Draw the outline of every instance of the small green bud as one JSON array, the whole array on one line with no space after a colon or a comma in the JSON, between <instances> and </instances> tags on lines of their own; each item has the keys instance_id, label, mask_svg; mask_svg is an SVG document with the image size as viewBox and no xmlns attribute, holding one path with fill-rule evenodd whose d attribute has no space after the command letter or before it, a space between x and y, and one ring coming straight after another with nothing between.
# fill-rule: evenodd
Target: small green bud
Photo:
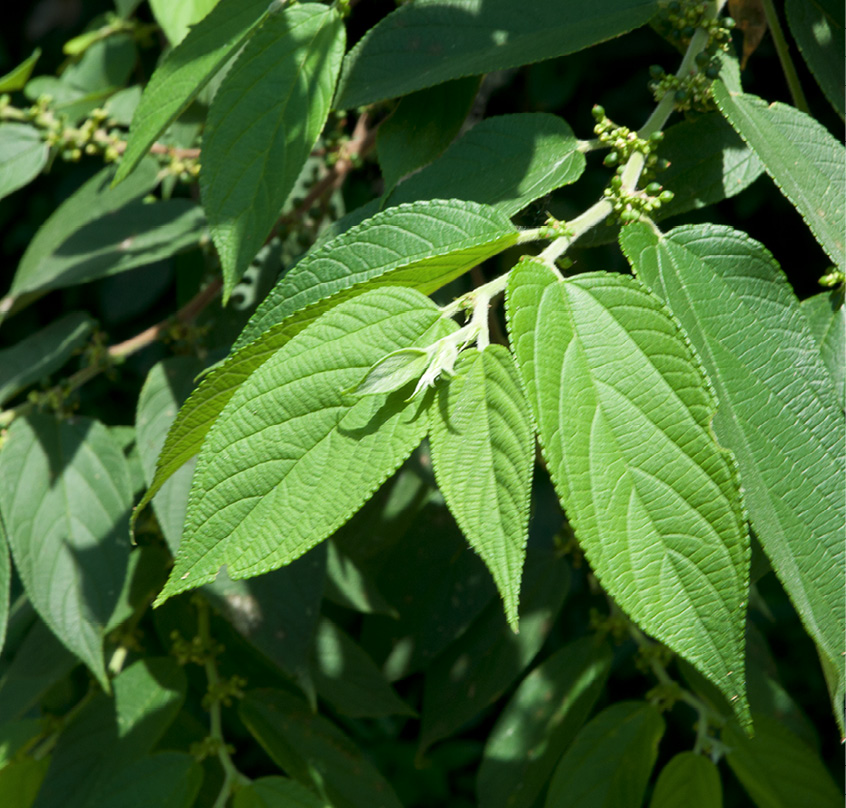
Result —
<instances>
[{"instance_id":1,"label":"small green bud","mask_svg":"<svg viewBox=\"0 0 846 808\"><path fill-rule=\"evenodd\" d=\"M678 89L674 95L674 99L676 103L685 103L688 99L688 95L687 91L683 89Z\"/></svg>"},{"instance_id":2,"label":"small green bud","mask_svg":"<svg viewBox=\"0 0 846 808\"><path fill-rule=\"evenodd\" d=\"M655 144L662 142L664 138L664 132L660 130L652 132L649 136L649 141Z\"/></svg>"},{"instance_id":3,"label":"small green bud","mask_svg":"<svg viewBox=\"0 0 846 808\"><path fill-rule=\"evenodd\" d=\"M649 75L655 79L660 79L665 75L665 71L661 66L657 65L653 65L649 67Z\"/></svg>"},{"instance_id":4,"label":"small green bud","mask_svg":"<svg viewBox=\"0 0 846 808\"><path fill-rule=\"evenodd\" d=\"M653 182L646 186L645 190L649 195L654 196L660 193L662 187L658 182Z\"/></svg>"},{"instance_id":5,"label":"small green bud","mask_svg":"<svg viewBox=\"0 0 846 808\"><path fill-rule=\"evenodd\" d=\"M592 114L595 119L600 120L605 117L605 109L601 105L597 104L592 107Z\"/></svg>"},{"instance_id":6,"label":"small green bud","mask_svg":"<svg viewBox=\"0 0 846 808\"><path fill-rule=\"evenodd\" d=\"M620 157L617 151L612 151L603 159L603 164L608 167L614 166L618 164Z\"/></svg>"},{"instance_id":7,"label":"small green bud","mask_svg":"<svg viewBox=\"0 0 846 808\"><path fill-rule=\"evenodd\" d=\"M667 203L671 201L674 197L674 193L669 190L663 190L657 198L663 203Z\"/></svg>"},{"instance_id":8,"label":"small green bud","mask_svg":"<svg viewBox=\"0 0 846 808\"><path fill-rule=\"evenodd\" d=\"M706 69L705 74L708 79L714 80L718 78L720 74L719 68L714 66L710 66Z\"/></svg>"},{"instance_id":9,"label":"small green bud","mask_svg":"<svg viewBox=\"0 0 846 808\"><path fill-rule=\"evenodd\" d=\"M620 214L620 222L627 223L633 221L638 218L638 214L635 210L629 209L625 209Z\"/></svg>"},{"instance_id":10,"label":"small green bud","mask_svg":"<svg viewBox=\"0 0 846 808\"><path fill-rule=\"evenodd\" d=\"M614 189L619 189L622 185L622 177L616 173L611 179L610 186Z\"/></svg>"},{"instance_id":11,"label":"small green bud","mask_svg":"<svg viewBox=\"0 0 846 808\"><path fill-rule=\"evenodd\" d=\"M734 29L736 25L736 21L731 17L725 17L722 22L724 28L730 30Z\"/></svg>"}]
</instances>

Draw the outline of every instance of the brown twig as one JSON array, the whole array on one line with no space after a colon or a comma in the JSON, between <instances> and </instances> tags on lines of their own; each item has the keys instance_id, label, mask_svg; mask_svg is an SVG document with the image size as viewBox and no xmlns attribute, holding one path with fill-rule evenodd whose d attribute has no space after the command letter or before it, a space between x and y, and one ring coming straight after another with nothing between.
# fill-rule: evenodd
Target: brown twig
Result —
<instances>
[{"instance_id":1,"label":"brown twig","mask_svg":"<svg viewBox=\"0 0 846 808\"><path fill-rule=\"evenodd\" d=\"M201 148L179 148L156 142L150 146L149 153L156 155L161 155L183 160L190 159L196 159L200 157L201 152ZM92 136L94 140L105 145L110 145L120 156L125 152L127 145L127 140L114 140L105 129L97 129Z\"/></svg>"}]
</instances>

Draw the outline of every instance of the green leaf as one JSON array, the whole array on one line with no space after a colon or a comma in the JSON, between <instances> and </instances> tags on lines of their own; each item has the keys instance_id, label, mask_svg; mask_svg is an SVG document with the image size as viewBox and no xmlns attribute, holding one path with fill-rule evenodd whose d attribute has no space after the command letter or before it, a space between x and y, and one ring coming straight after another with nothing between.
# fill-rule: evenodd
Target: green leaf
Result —
<instances>
[{"instance_id":1,"label":"green leaf","mask_svg":"<svg viewBox=\"0 0 846 808\"><path fill-rule=\"evenodd\" d=\"M385 394L404 388L421 377L429 366L431 361L430 352L424 349L413 349L409 348L393 352L380 360L369 369L364 378L349 392L357 396Z\"/></svg>"},{"instance_id":2,"label":"green leaf","mask_svg":"<svg viewBox=\"0 0 846 808\"><path fill-rule=\"evenodd\" d=\"M424 688L420 742L421 753L434 743L455 733L471 719L499 698L531 662L543 644L560 610L569 587L569 566L551 551L538 549L528 557L520 598L520 634L515 634L506 621L498 603L491 603L460 638L451 644L428 668Z\"/></svg>"},{"instance_id":3,"label":"green leaf","mask_svg":"<svg viewBox=\"0 0 846 808\"><path fill-rule=\"evenodd\" d=\"M0 507L16 567L32 604L61 642L82 660L108 690L103 658L103 632L115 607L126 574L128 559L128 516L133 502L126 459L102 423L85 418L58 421L48 415L36 414L14 420L0 455Z\"/></svg>"},{"instance_id":4,"label":"green leaf","mask_svg":"<svg viewBox=\"0 0 846 808\"><path fill-rule=\"evenodd\" d=\"M46 164L49 156L49 147L36 128L27 124L17 123L3 123L0 127L0 200L28 184L39 174Z\"/></svg>"},{"instance_id":5,"label":"green leaf","mask_svg":"<svg viewBox=\"0 0 846 808\"><path fill-rule=\"evenodd\" d=\"M154 142L192 102L209 82L239 50L252 32L256 24L266 16L269 7L268 0L220 0L213 10L193 28L182 42L166 56L149 81L133 118L126 149L114 179L115 183L123 181L139 164Z\"/></svg>"},{"instance_id":6,"label":"green leaf","mask_svg":"<svg viewBox=\"0 0 846 808\"><path fill-rule=\"evenodd\" d=\"M116 774L147 754L154 746L177 715L185 698L186 680L183 671L173 659L148 657L129 666L113 680L114 699L98 692L59 737L42 787L34 808L53 808L58 805L68 808L100 808L110 790L109 785Z\"/></svg>"},{"instance_id":7,"label":"green leaf","mask_svg":"<svg viewBox=\"0 0 846 808\"><path fill-rule=\"evenodd\" d=\"M257 690L248 693L239 705L239 715L252 735L279 766L295 779L322 790L334 808L402 808L400 803L389 784L373 766L358 747L328 720L312 712L304 702L282 691L274 690Z\"/></svg>"},{"instance_id":8,"label":"green leaf","mask_svg":"<svg viewBox=\"0 0 846 808\"><path fill-rule=\"evenodd\" d=\"M224 563L232 579L251 577L287 564L330 535L353 515L419 442L428 428L428 419L418 403L406 404L398 397L368 397L350 405L345 394L379 358L402 347L429 344L457 326L442 317L436 305L417 291L402 289L373 290L334 308L278 351L238 389L208 435L198 459L182 541L175 567L158 601L213 580ZM242 486L246 474L251 482L248 496Z\"/></svg>"},{"instance_id":9,"label":"green leaf","mask_svg":"<svg viewBox=\"0 0 846 808\"><path fill-rule=\"evenodd\" d=\"M47 724L48 718L29 718L18 721L6 722L0 725L0 769L4 768L11 763L20 750L38 740L48 729Z\"/></svg>"},{"instance_id":10,"label":"green leaf","mask_svg":"<svg viewBox=\"0 0 846 808\"><path fill-rule=\"evenodd\" d=\"M430 436L433 467L439 488L463 533L488 566L500 592L509 624L517 630L519 593L528 532L529 510L535 443L529 408L514 361L507 348L490 344L481 352L474 349L463 353L456 364L454 379L439 384L437 405L433 410Z\"/></svg>"},{"instance_id":11,"label":"green leaf","mask_svg":"<svg viewBox=\"0 0 846 808\"><path fill-rule=\"evenodd\" d=\"M479 87L479 77L467 77L414 93L403 98L389 118L379 127L376 142L378 157L387 190L392 189L402 177L427 164L440 155L459 132L470 109Z\"/></svg>"},{"instance_id":12,"label":"green leaf","mask_svg":"<svg viewBox=\"0 0 846 808\"><path fill-rule=\"evenodd\" d=\"M140 758L117 772L97 793L96 799L87 801L88 808L158 808L190 808L194 805L203 780L203 768L191 755L183 752L167 751Z\"/></svg>"},{"instance_id":13,"label":"green leaf","mask_svg":"<svg viewBox=\"0 0 846 808\"><path fill-rule=\"evenodd\" d=\"M9 612L12 570L8 542L2 516L0 514L0 651L1 653L5 642Z\"/></svg>"},{"instance_id":14,"label":"green leaf","mask_svg":"<svg viewBox=\"0 0 846 808\"><path fill-rule=\"evenodd\" d=\"M264 777L253 781L249 785L239 788L234 797L234 808L330 808L327 802L294 780L280 777Z\"/></svg>"},{"instance_id":15,"label":"green leaf","mask_svg":"<svg viewBox=\"0 0 846 808\"><path fill-rule=\"evenodd\" d=\"M752 527L802 620L822 654L837 714L841 713L843 685L842 657L846 627L842 589L843 548L842 529L846 515L846 474L844 424L832 384L801 309L784 275L765 248L744 234L718 225L680 227L661 237L642 224L625 229L621 244L641 279L675 311L707 369L721 403L712 425L718 441L733 450L739 465Z\"/></svg>"},{"instance_id":16,"label":"green leaf","mask_svg":"<svg viewBox=\"0 0 846 808\"><path fill-rule=\"evenodd\" d=\"M604 588L639 626L696 666L725 693L743 721L749 721L744 682L744 632L750 552L736 469L732 456L715 442L709 426L717 405L707 379L676 321L655 297L630 277L605 273L588 273L563 282L539 260L524 259L511 274L507 298L508 329L533 410L551 477L579 541Z\"/></svg>"},{"instance_id":17,"label":"green leaf","mask_svg":"<svg viewBox=\"0 0 846 808\"><path fill-rule=\"evenodd\" d=\"M612 656L610 648L590 637L572 642L555 652L525 678L501 713L487 740L478 776L477 791L480 808L517 808L533 804L545 787L563 752L572 742L600 695L611 668Z\"/></svg>"},{"instance_id":18,"label":"green leaf","mask_svg":"<svg viewBox=\"0 0 846 808\"><path fill-rule=\"evenodd\" d=\"M557 766L545 802L546 808L557 808L565 804L569 808L639 808L657 755L657 748L665 727L665 722L656 708L643 702L623 701L606 708L581 730Z\"/></svg>"},{"instance_id":19,"label":"green leaf","mask_svg":"<svg viewBox=\"0 0 846 808\"><path fill-rule=\"evenodd\" d=\"M755 738L748 738L734 726L730 724L723 729L721 741L729 747L726 757L730 767L740 781L757 808L798 808L808 806L819 808L835 808L843 803L842 793L816 753L802 741L781 725L777 719L758 713L754 715Z\"/></svg>"},{"instance_id":20,"label":"green leaf","mask_svg":"<svg viewBox=\"0 0 846 808\"><path fill-rule=\"evenodd\" d=\"M172 357L156 364L151 369L139 395L136 419L137 445L146 483L150 483L153 478L157 459L178 410L194 386L194 380L205 364L195 357ZM153 500L153 508L165 539L172 554L176 556L183 527L194 464L189 462L178 470L166 482Z\"/></svg>"},{"instance_id":21,"label":"green leaf","mask_svg":"<svg viewBox=\"0 0 846 808\"><path fill-rule=\"evenodd\" d=\"M12 764L0 771L0 799L4 805L16 806L14 808L30 808L35 800L47 770L50 761L49 757L39 759L25 758Z\"/></svg>"},{"instance_id":22,"label":"green leaf","mask_svg":"<svg viewBox=\"0 0 846 808\"><path fill-rule=\"evenodd\" d=\"M353 717L378 717L390 715L415 715L414 711L399 698L382 673L364 650L353 639L330 620L323 618L319 623L314 643L313 678L318 695L332 704L339 713Z\"/></svg>"},{"instance_id":23,"label":"green leaf","mask_svg":"<svg viewBox=\"0 0 846 808\"><path fill-rule=\"evenodd\" d=\"M204 138L200 189L214 242L221 257L225 301L267 238L326 121L345 46L345 29L335 9L317 4L305 4L282 9L275 7L252 35L225 78L211 103Z\"/></svg>"},{"instance_id":24,"label":"green leaf","mask_svg":"<svg viewBox=\"0 0 846 808\"><path fill-rule=\"evenodd\" d=\"M787 105L777 102L770 104L753 95L729 92L718 80L713 87L714 98L722 112L735 129L757 154L768 173L785 196L797 209L826 253L840 268L846 268L846 238L842 224L846 216L846 149L815 119Z\"/></svg>"},{"instance_id":25,"label":"green leaf","mask_svg":"<svg viewBox=\"0 0 846 808\"><path fill-rule=\"evenodd\" d=\"M169 0L150 0L150 7L156 21L164 32L172 47L178 46L188 34L191 28L207 16L217 3L218 0L181 0L177 4Z\"/></svg>"},{"instance_id":26,"label":"green leaf","mask_svg":"<svg viewBox=\"0 0 846 808\"><path fill-rule=\"evenodd\" d=\"M0 403L4 403L23 389L61 368L86 341L96 323L84 312L73 312L55 320L49 325L14 345L0 351Z\"/></svg>"},{"instance_id":27,"label":"green leaf","mask_svg":"<svg viewBox=\"0 0 846 808\"><path fill-rule=\"evenodd\" d=\"M31 75L36 63L40 57L41 53L41 48L35 48L33 52L27 59L0 78L0 92L5 93L9 93L21 90L25 86Z\"/></svg>"},{"instance_id":28,"label":"green leaf","mask_svg":"<svg viewBox=\"0 0 846 808\"><path fill-rule=\"evenodd\" d=\"M453 79L524 65L578 51L641 26L657 11L657 3L646 0L597 0L591 3L571 4L563 11L558 0L535 0L530 4L515 5L511 0L487 0L483 5L476 0L418 0L412 4L400 7L368 31L346 57L335 104L337 109L347 109L402 95Z\"/></svg>"},{"instance_id":29,"label":"green leaf","mask_svg":"<svg viewBox=\"0 0 846 808\"><path fill-rule=\"evenodd\" d=\"M820 350L823 362L832 378L841 410L846 406L846 366L843 358L846 354L846 309L844 309L844 294L842 289L820 293L802 301L801 307L810 327L811 332Z\"/></svg>"},{"instance_id":30,"label":"green leaf","mask_svg":"<svg viewBox=\"0 0 846 808\"><path fill-rule=\"evenodd\" d=\"M785 0L784 8L789 26L806 62L829 101L842 118L846 113L844 102L842 56L846 50L846 37L844 33L844 6L837 0Z\"/></svg>"},{"instance_id":31,"label":"green leaf","mask_svg":"<svg viewBox=\"0 0 846 808\"><path fill-rule=\"evenodd\" d=\"M650 803L650 808L689 808L693 806L700 808L723 808L722 789L719 772L714 763L703 755L690 752L682 752L675 755L662 769L657 781Z\"/></svg>"}]
</instances>

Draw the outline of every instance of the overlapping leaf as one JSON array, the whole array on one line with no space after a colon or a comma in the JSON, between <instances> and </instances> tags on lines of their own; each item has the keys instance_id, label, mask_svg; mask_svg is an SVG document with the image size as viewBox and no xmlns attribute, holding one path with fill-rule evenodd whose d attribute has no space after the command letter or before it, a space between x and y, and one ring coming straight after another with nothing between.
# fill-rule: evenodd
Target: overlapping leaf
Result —
<instances>
[{"instance_id":1,"label":"overlapping leaf","mask_svg":"<svg viewBox=\"0 0 846 808\"><path fill-rule=\"evenodd\" d=\"M709 428L717 404L702 370L670 312L640 284L625 276L595 273L560 282L549 267L536 259L524 259L510 276L507 300L509 331L533 411L552 480L582 547L606 590L638 625L694 664L728 696L741 718L748 720L744 681L744 633L750 552L735 466L730 454L717 445Z\"/></svg>"},{"instance_id":2,"label":"overlapping leaf","mask_svg":"<svg viewBox=\"0 0 846 808\"><path fill-rule=\"evenodd\" d=\"M824 250L839 267L846 268L846 232L842 226L846 215L846 149L815 119L787 105L777 102L769 105L754 95L730 92L720 81L714 83L714 97L720 109L735 129L757 154L768 173L782 192L798 210Z\"/></svg>"},{"instance_id":3,"label":"overlapping leaf","mask_svg":"<svg viewBox=\"0 0 846 808\"><path fill-rule=\"evenodd\" d=\"M368 31L346 57L335 107L346 109L402 95L467 75L475 75L531 63L575 52L643 25L657 11L658 5L652 0L596 0L591 3L568 4L563 10L558 0L536 0L528 4L516 4L508 0L419 0L413 4L402 6Z\"/></svg>"},{"instance_id":4,"label":"overlapping leaf","mask_svg":"<svg viewBox=\"0 0 846 808\"><path fill-rule=\"evenodd\" d=\"M715 764L708 758L703 755L692 752L682 752L677 754L663 767L656 783L649 808L688 808L695 805L699 808L722 808L722 789L719 772Z\"/></svg>"},{"instance_id":5,"label":"overlapping leaf","mask_svg":"<svg viewBox=\"0 0 846 808\"><path fill-rule=\"evenodd\" d=\"M0 514L0 652L5 642L9 612L10 598L10 592L12 572L8 543L2 516Z\"/></svg>"},{"instance_id":6,"label":"overlapping leaf","mask_svg":"<svg viewBox=\"0 0 846 808\"><path fill-rule=\"evenodd\" d=\"M844 293L841 289L821 293L802 301L801 308L808 321L811 332L819 347L823 362L832 378L840 406L844 409L846 398L846 363L843 358L846 354L846 308L844 308Z\"/></svg>"},{"instance_id":7,"label":"overlapping leaf","mask_svg":"<svg viewBox=\"0 0 846 808\"><path fill-rule=\"evenodd\" d=\"M49 146L35 127L20 123L3 123L0 127L0 199L25 186L35 178L46 164L49 154Z\"/></svg>"},{"instance_id":8,"label":"overlapping leaf","mask_svg":"<svg viewBox=\"0 0 846 808\"><path fill-rule=\"evenodd\" d=\"M740 467L751 523L778 576L820 650L838 715L842 713L844 632L846 624L842 594L843 545L842 536L846 507L843 415L833 387L798 301L770 253L743 233L715 225L680 227L661 237L642 224L625 229L621 244L641 279L675 311L710 374L721 404L712 424L719 442L733 449Z\"/></svg>"},{"instance_id":9,"label":"overlapping leaf","mask_svg":"<svg viewBox=\"0 0 846 808\"><path fill-rule=\"evenodd\" d=\"M301 785L296 781L280 777L263 777L252 781L249 785L239 788L234 797L233 808L327 808L327 803L312 791Z\"/></svg>"},{"instance_id":10,"label":"overlapping leaf","mask_svg":"<svg viewBox=\"0 0 846 808\"><path fill-rule=\"evenodd\" d=\"M230 401L206 439L197 464L182 541L174 570L159 600L213 580L224 563L231 578L251 577L289 563L332 533L352 516L416 446L427 430L428 419L419 402L406 403L404 390L389 397L371 396L352 403L343 391L351 389L374 363L392 351L404 347L429 344L456 327L452 321L444 320L435 304L413 289L374 290L339 305L288 343L249 377Z\"/></svg>"},{"instance_id":11,"label":"overlapping leaf","mask_svg":"<svg viewBox=\"0 0 846 808\"><path fill-rule=\"evenodd\" d=\"M455 377L440 384L436 405L433 410L430 437L433 466L440 490L467 539L488 566L500 592L508 621L516 631L521 578L528 531L529 504L534 456L534 435L529 409L512 356L504 346L490 345L482 351L471 350L462 354L455 366Z\"/></svg>"}]
</instances>

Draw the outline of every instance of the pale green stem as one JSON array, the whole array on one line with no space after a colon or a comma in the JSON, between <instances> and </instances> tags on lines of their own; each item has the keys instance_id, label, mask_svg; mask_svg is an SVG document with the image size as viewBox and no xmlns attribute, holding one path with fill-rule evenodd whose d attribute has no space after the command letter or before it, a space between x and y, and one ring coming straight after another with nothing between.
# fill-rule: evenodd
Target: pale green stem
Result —
<instances>
[{"instance_id":1,"label":"pale green stem","mask_svg":"<svg viewBox=\"0 0 846 808\"><path fill-rule=\"evenodd\" d=\"M809 113L809 107L805 97L793 62L789 51L789 47L772 0L762 0L763 7L767 22L795 107L805 113Z\"/></svg>"}]
</instances>

